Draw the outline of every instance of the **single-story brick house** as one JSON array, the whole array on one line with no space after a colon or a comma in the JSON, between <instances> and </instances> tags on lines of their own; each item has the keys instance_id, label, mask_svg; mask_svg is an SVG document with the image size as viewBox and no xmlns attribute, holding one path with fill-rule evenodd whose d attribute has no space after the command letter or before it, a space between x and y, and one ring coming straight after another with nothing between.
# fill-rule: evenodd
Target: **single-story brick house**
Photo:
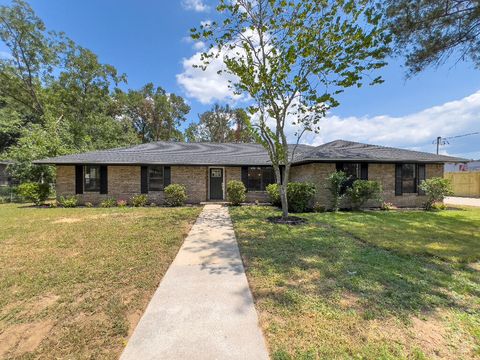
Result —
<instances>
[{"instance_id":1,"label":"single-story brick house","mask_svg":"<svg viewBox=\"0 0 480 360\"><path fill-rule=\"evenodd\" d=\"M225 199L226 182L233 179L243 181L247 189L247 201L266 201L265 187L274 181L274 174L267 152L260 144L156 142L130 147L62 156L36 161L37 164L55 164L57 171L56 191L58 196L78 195L80 202L97 203L108 197L127 200L136 194L147 194L151 201L160 204L163 199L163 190L168 184L175 183L186 185L189 203L198 203L208 201L221 201ZM298 145L291 170L291 181L311 182L317 185L316 201L328 207L330 194L326 188L327 177L337 169L341 169L353 177L378 181L383 186L383 199L398 206L421 206L426 199L417 186L423 179L443 176L444 162L465 162L465 159L408 150L338 140L318 146Z\"/></svg>"}]
</instances>

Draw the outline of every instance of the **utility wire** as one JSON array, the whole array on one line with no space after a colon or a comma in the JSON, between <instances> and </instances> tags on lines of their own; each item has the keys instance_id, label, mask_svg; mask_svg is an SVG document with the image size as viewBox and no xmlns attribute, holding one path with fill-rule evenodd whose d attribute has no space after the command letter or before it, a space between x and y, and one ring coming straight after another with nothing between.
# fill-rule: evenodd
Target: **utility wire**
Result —
<instances>
[{"instance_id":1,"label":"utility wire","mask_svg":"<svg viewBox=\"0 0 480 360\"><path fill-rule=\"evenodd\" d=\"M439 147L442 146L449 144L448 140L453 139L469 136L474 135L480 135L480 132L474 132L470 133L447 137L443 137L439 136L431 143L436 144L436 153L439 154Z\"/></svg>"}]
</instances>

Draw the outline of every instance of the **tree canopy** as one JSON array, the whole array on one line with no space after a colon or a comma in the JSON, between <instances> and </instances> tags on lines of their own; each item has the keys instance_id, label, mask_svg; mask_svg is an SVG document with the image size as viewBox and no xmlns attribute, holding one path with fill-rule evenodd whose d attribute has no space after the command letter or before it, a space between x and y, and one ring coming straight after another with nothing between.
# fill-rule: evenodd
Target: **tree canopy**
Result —
<instances>
[{"instance_id":1,"label":"tree canopy","mask_svg":"<svg viewBox=\"0 0 480 360\"><path fill-rule=\"evenodd\" d=\"M406 64L409 70L409 75L413 75L431 66L439 66L452 57L456 60L471 60L477 68L480 67L480 3L476 0L387 0L386 23L394 35L396 52L406 56Z\"/></svg>"},{"instance_id":2,"label":"tree canopy","mask_svg":"<svg viewBox=\"0 0 480 360\"><path fill-rule=\"evenodd\" d=\"M180 96L169 94L162 88L147 83L142 89L122 91L118 87L126 85L126 75L119 73L114 66L102 63L94 52L78 45L64 34L48 30L43 22L24 0L14 0L11 6L0 6L0 41L8 48L9 56L0 58L0 156L16 161L10 169L19 180L53 180L53 168L46 166L32 166L32 160L75 152L110 148L157 140L183 140L180 126L190 108Z\"/></svg>"},{"instance_id":3,"label":"tree canopy","mask_svg":"<svg viewBox=\"0 0 480 360\"><path fill-rule=\"evenodd\" d=\"M250 123L248 114L244 110L239 108L235 109L227 105L223 106L216 104L210 110L200 114L198 123L191 123L185 132L186 140L190 142L218 142L222 143L229 142L246 143L255 142L255 138L251 132L249 127Z\"/></svg>"},{"instance_id":4,"label":"tree canopy","mask_svg":"<svg viewBox=\"0 0 480 360\"><path fill-rule=\"evenodd\" d=\"M205 68L218 59L224 62L226 72L234 75L231 85L235 92L246 94L252 99L251 114L257 119L252 124L256 131L257 136L268 152L281 190L283 217L289 216L286 192L291 162L295 152L295 147L289 149L288 142L298 143L305 132L319 130L318 123L328 110L338 105L337 94L352 86L362 86L366 79L369 84L376 84L382 81L380 77L369 77L373 71L385 65L384 57L388 54L388 36L381 27L381 9L376 3L368 0L330 0L320 1L312 0L296 1L274 0L221 0L217 9L223 16L223 21L204 24L199 28L191 30L193 39L204 41L210 49L203 53L201 67Z\"/></svg>"}]
</instances>

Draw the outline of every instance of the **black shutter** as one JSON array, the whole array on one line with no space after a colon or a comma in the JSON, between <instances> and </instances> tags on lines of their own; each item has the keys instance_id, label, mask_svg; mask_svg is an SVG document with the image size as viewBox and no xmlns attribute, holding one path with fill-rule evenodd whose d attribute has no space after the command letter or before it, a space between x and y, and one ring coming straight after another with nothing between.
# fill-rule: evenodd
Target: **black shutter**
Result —
<instances>
[{"instance_id":1,"label":"black shutter","mask_svg":"<svg viewBox=\"0 0 480 360\"><path fill-rule=\"evenodd\" d=\"M361 166L360 173L360 179L363 180L368 180L368 163L361 163L360 166Z\"/></svg>"},{"instance_id":2,"label":"black shutter","mask_svg":"<svg viewBox=\"0 0 480 360\"><path fill-rule=\"evenodd\" d=\"M148 192L148 167L146 166L142 166L141 169L141 193L143 194L147 194Z\"/></svg>"},{"instance_id":3,"label":"black shutter","mask_svg":"<svg viewBox=\"0 0 480 360\"><path fill-rule=\"evenodd\" d=\"M422 182L422 181L426 179L426 171L425 164L418 164L417 171L417 183L418 195L425 195L425 191L421 190L419 187L419 186Z\"/></svg>"},{"instance_id":4,"label":"black shutter","mask_svg":"<svg viewBox=\"0 0 480 360\"><path fill-rule=\"evenodd\" d=\"M396 164L395 167L395 194L396 196L400 196L403 194L402 183L402 164Z\"/></svg>"},{"instance_id":5,"label":"black shutter","mask_svg":"<svg viewBox=\"0 0 480 360\"><path fill-rule=\"evenodd\" d=\"M164 169L163 173L164 179L164 188L171 184L171 167L169 166L165 166Z\"/></svg>"},{"instance_id":6,"label":"black shutter","mask_svg":"<svg viewBox=\"0 0 480 360\"><path fill-rule=\"evenodd\" d=\"M100 194L108 194L108 170L107 166L100 166Z\"/></svg>"},{"instance_id":7,"label":"black shutter","mask_svg":"<svg viewBox=\"0 0 480 360\"><path fill-rule=\"evenodd\" d=\"M75 193L78 194L83 194L83 182L84 178L83 169L83 165L76 165L75 168Z\"/></svg>"},{"instance_id":8,"label":"black shutter","mask_svg":"<svg viewBox=\"0 0 480 360\"><path fill-rule=\"evenodd\" d=\"M248 192L248 168L247 166L243 166L241 169L241 181L242 181L244 185Z\"/></svg>"},{"instance_id":9,"label":"black shutter","mask_svg":"<svg viewBox=\"0 0 480 360\"><path fill-rule=\"evenodd\" d=\"M343 171L343 167L344 167L343 163L336 163L336 171Z\"/></svg>"}]
</instances>

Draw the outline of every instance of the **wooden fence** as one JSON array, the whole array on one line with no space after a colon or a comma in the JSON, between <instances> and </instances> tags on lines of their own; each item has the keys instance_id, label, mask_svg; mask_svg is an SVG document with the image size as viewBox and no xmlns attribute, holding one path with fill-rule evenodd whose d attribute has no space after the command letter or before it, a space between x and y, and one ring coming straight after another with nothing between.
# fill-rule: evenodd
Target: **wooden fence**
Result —
<instances>
[{"instance_id":1,"label":"wooden fence","mask_svg":"<svg viewBox=\"0 0 480 360\"><path fill-rule=\"evenodd\" d=\"M455 172L445 173L445 178L449 179L452 183L453 191L455 196L480 197L480 172Z\"/></svg>"}]
</instances>

